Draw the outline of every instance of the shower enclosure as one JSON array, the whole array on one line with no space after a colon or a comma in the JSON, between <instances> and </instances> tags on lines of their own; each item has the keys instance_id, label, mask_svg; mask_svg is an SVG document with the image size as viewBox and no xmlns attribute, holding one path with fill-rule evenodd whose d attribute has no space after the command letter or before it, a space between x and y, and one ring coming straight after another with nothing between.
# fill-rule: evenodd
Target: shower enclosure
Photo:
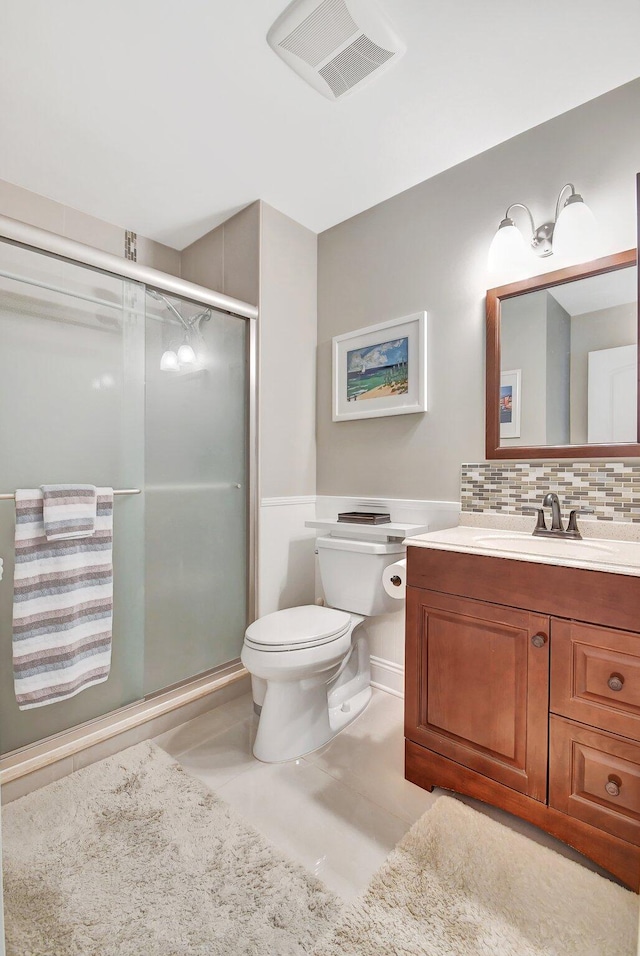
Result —
<instances>
[{"instance_id":1,"label":"shower enclosure","mask_svg":"<svg viewBox=\"0 0 640 956\"><path fill-rule=\"evenodd\" d=\"M87 483L127 492L114 499L114 611L111 673L108 680L68 700L21 712L12 689L12 597L15 511L11 498L0 499L0 555L5 561L0 590L0 751L5 754L105 715L221 667L239 657L245 627L253 615L253 459L255 308L63 240L49 239L56 255L9 241L0 241L0 494L50 483ZM0 229L6 237L9 221L0 219ZM36 241L40 232L24 227Z\"/></svg>"}]
</instances>

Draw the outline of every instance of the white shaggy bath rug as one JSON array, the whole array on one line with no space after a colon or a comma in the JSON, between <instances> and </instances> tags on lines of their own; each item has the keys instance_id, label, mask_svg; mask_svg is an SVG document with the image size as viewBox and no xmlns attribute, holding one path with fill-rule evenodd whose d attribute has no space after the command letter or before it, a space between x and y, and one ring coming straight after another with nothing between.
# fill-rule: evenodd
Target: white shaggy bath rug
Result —
<instances>
[{"instance_id":1,"label":"white shaggy bath rug","mask_svg":"<svg viewBox=\"0 0 640 956\"><path fill-rule=\"evenodd\" d=\"M349 905L332 933L314 951L314 956L523 956L635 956L638 936L638 896L492 820L452 798L442 796L401 841L372 880L363 898Z\"/></svg>"},{"instance_id":2,"label":"white shaggy bath rug","mask_svg":"<svg viewBox=\"0 0 640 956\"><path fill-rule=\"evenodd\" d=\"M309 953L319 938L336 922L341 904L320 882L282 856L203 785L189 777L171 758L152 744L145 742L69 776L4 807L2 829L5 887L5 912L8 956L206 956L245 954L287 956Z\"/></svg>"}]
</instances>

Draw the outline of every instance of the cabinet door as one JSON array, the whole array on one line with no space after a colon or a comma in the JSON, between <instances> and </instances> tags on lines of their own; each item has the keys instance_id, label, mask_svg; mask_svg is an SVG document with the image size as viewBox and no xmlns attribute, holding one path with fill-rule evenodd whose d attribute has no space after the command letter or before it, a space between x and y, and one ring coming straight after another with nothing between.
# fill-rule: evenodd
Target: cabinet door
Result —
<instances>
[{"instance_id":1,"label":"cabinet door","mask_svg":"<svg viewBox=\"0 0 640 956\"><path fill-rule=\"evenodd\" d=\"M546 803L548 720L549 619L544 615L414 588L407 588L406 736L415 742L518 791Z\"/></svg>"}]
</instances>

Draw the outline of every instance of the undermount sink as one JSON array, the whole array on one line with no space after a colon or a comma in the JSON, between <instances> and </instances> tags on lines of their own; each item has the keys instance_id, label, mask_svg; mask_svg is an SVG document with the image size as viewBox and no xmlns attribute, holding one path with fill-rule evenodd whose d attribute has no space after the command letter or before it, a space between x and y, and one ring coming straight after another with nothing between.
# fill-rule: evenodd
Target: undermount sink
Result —
<instances>
[{"instance_id":1,"label":"undermount sink","mask_svg":"<svg viewBox=\"0 0 640 956\"><path fill-rule=\"evenodd\" d=\"M605 539L590 540L554 537L534 536L530 533L505 531L461 525L450 529L415 536L405 539L407 545L509 558L515 560L537 562L578 567L615 573L640 576L640 541Z\"/></svg>"}]
</instances>

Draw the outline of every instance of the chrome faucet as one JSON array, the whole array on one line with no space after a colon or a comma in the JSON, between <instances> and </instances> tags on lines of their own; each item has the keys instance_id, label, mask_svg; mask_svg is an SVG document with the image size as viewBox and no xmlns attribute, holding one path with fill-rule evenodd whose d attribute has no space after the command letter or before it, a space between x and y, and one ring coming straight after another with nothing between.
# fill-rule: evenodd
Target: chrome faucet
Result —
<instances>
[{"instance_id":1,"label":"chrome faucet","mask_svg":"<svg viewBox=\"0 0 640 956\"><path fill-rule=\"evenodd\" d=\"M532 535L541 536L549 536L574 539L582 539L581 535L577 525L577 516L581 514L590 514L594 512L594 508L584 507L571 510L566 528L563 527L559 500L556 493L549 492L545 496L542 503L542 507L524 507L521 513L537 515L537 521ZM551 528L547 527L544 510L547 506L551 508Z\"/></svg>"}]
</instances>

